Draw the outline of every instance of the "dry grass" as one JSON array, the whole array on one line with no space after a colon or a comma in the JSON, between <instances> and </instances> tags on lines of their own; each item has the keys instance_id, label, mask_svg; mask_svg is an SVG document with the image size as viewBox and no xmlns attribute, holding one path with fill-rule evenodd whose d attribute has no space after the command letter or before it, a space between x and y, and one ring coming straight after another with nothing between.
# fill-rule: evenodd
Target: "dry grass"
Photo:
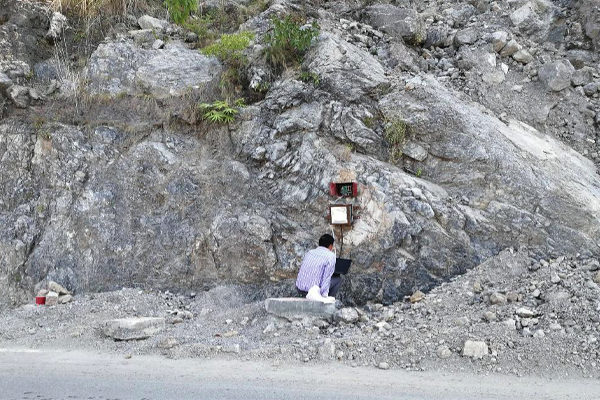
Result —
<instances>
[{"instance_id":1,"label":"dry grass","mask_svg":"<svg viewBox=\"0 0 600 400\"><path fill-rule=\"evenodd\" d=\"M123 16L134 11L145 8L147 0L46 0L52 4L53 9L64 14L74 15L81 18L92 18L101 15Z\"/></svg>"}]
</instances>

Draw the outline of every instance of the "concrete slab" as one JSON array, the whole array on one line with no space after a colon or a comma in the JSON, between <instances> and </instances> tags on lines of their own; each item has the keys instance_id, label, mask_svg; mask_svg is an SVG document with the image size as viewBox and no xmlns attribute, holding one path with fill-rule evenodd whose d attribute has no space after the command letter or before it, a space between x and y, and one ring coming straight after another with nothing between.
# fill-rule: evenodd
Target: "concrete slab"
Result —
<instances>
[{"instance_id":1,"label":"concrete slab","mask_svg":"<svg viewBox=\"0 0 600 400\"><path fill-rule=\"evenodd\" d=\"M304 298L270 298L265 301L266 311L271 314L291 320L296 319L301 319L305 317L316 317L331 320L336 310L335 304L327 304L317 301L308 300Z\"/></svg>"},{"instance_id":2,"label":"concrete slab","mask_svg":"<svg viewBox=\"0 0 600 400\"><path fill-rule=\"evenodd\" d=\"M115 319L106 321L104 324L103 331L105 335L118 341L131 340L140 340L148 338L163 329L165 325L165 318L139 317L133 317L131 318Z\"/></svg>"}]
</instances>

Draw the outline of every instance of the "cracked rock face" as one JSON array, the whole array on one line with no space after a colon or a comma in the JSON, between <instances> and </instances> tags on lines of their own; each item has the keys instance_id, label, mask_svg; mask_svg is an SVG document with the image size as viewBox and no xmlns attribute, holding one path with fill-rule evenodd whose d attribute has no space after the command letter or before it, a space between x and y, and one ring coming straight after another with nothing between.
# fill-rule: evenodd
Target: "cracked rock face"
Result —
<instances>
[{"instance_id":1,"label":"cracked rock face","mask_svg":"<svg viewBox=\"0 0 600 400\"><path fill-rule=\"evenodd\" d=\"M146 49L129 36L119 36L99 44L86 64L84 94L107 99L107 104L61 120L35 118L39 111L55 105L54 89L68 100L68 96L55 81L53 91L38 92L24 79L33 64L46 81L55 75L42 73L53 57L28 57L28 37L19 32L32 27L28 19L0 17L0 82L4 93L0 98L8 117L0 121L0 224L0 290L9 294L0 299L0 305L21 303L41 283L53 280L73 292L111 290L125 286L197 291L225 283L251 284L279 294L290 294L302 257L331 226L325 217L330 203L329 184L335 181L357 181L359 214L351 230L344 231L344 255L353 259L351 274L346 277L341 293L346 304L361 304L373 299L390 304L476 266L508 247L523 247L542 258L577 252L587 257L599 254L600 184L594 163L562 142L555 132L573 132L576 142L594 149L597 120L598 74L593 51L557 48L553 41L539 45L533 39L559 35L561 19L552 5L538 1L519 4L439 4L430 9L419 3L407 10L384 4L357 11L345 2L339 8L362 21L341 20L335 7L315 13L323 29L306 56L301 67L319 76L319 84L299 81L296 71L275 76L261 57L260 46L254 43L248 73L269 81L268 90L227 126L215 126L182 116L190 90L212 102L223 70L220 62L188 47L180 38L165 41L164 48ZM269 27L269 16L295 9L286 1L275 1L269 9L244 25L257 31L257 43ZM390 128L395 120L400 128L401 156L391 144ZM145 114L133 104L146 96L158 105ZM52 13L47 13L39 33L46 35ZM140 26L168 26L147 17ZM571 27L578 41L592 33ZM145 43L149 32L138 32ZM502 24L482 24L489 18ZM530 41L521 32L536 34Z\"/></svg>"},{"instance_id":2,"label":"cracked rock face","mask_svg":"<svg viewBox=\"0 0 600 400\"><path fill-rule=\"evenodd\" d=\"M87 78L89 82L89 89L92 94L106 93L112 95L123 94L136 95L149 94L158 99L174 96L180 96L191 90L198 90L205 85L214 86L219 82L222 69L220 63L214 58L204 56L200 52L189 49L180 43L168 43L164 49L154 50L148 50L140 48L129 42L101 44L91 57L87 69Z\"/></svg>"}]
</instances>

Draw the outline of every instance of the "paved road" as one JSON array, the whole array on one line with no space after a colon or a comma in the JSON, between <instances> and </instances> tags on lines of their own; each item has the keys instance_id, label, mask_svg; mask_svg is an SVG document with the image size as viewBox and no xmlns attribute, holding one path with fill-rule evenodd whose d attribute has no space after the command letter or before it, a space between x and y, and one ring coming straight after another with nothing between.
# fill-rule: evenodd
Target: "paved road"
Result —
<instances>
[{"instance_id":1,"label":"paved road","mask_svg":"<svg viewBox=\"0 0 600 400\"><path fill-rule=\"evenodd\" d=\"M336 364L321 366L279 366L234 360L171 360L160 357L148 356L126 359L121 356L76 351L58 350L37 351L17 349L0 349L0 400L192 400L256 399L275 400L325 399L330 400L375 400L398 399L436 400L447 399L465 400L530 398L538 400L549 399L589 399L600 400L600 382L596 380L572 380L564 381L502 376L481 376L427 373L411 373L403 371L384 371L371 368L351 368Z\"/></svg>"}]
</instances>

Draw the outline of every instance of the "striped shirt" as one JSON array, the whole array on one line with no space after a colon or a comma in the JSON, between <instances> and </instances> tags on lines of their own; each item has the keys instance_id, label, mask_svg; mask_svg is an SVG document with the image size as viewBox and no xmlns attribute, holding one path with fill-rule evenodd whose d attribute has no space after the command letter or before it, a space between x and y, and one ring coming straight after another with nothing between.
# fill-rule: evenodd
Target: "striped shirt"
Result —
<instances>
[{"instance_id":1,"label":"striped shirt","mask_svg":"<svg viewBox=\"0 0 600 400\"><path fill-rule=\"evenodd\" d=\"M336 261L336 255L328 249L320 246L318 248L311 250L305 255L299 271L296 283L296 287L303 291L309 291L312 286L317 285L320 289L320 293L323 297L327 297L329 290L332 274L334 273Z\"/></svg>"}]
</instances>

